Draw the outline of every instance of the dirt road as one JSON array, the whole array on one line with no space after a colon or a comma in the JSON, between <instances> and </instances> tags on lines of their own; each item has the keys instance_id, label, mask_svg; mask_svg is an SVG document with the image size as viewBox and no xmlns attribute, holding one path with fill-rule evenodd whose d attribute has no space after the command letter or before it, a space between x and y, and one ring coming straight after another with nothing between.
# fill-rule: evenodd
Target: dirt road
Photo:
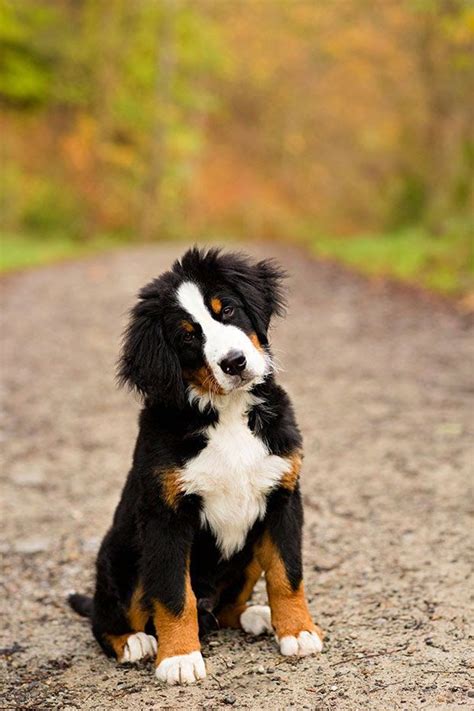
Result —
<instances>
[{"instance_id":1,"label":"dirt road","mask_svg":"<svg viewBox=\"0 0 474 711\"><path fill-rule=\"evenodd\" d=\"M2 708L63 709L214 709L229 706L240 709L451 709L474 705L474 655L472 630L467 629L473 588L468 586L472 563L472 470L473 333L466 320L444 305L396 287L369 283L334 266L314 263L301 252L273 246L248 248L258 256L274 254L292 273L289 317L276 325L273 339L277 356L284 369L280 377L294 399L305 440L306 454L303 483L306 510L305 559L306 584L314 617L328 633L325 652L320 657L291 661L279 656L272 638L254 639L238 632L221 632L203 646L209 673L207 681L189 688L163 688L153 678L151 665L119 667L100 654L86 623L72 613L64 602L68 590L90 591L94 554L111 518L129 463L136 433L137 401L115 388L113 374L120 333L138 287L168 266L181 250L176 245L131 250L9 277L3 281L4 317L4 443L2 536L4 617L0 660L7 684ZM261 586L255 599L264 600Z\"/></svg>"}]
</instances>

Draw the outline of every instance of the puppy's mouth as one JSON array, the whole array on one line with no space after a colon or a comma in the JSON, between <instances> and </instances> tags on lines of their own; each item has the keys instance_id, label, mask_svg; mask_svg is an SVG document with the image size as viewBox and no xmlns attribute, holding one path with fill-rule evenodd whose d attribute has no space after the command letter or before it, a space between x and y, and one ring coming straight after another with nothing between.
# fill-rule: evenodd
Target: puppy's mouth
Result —
<instances>
[{"instance_id":1,"label":"puppy's mouth","mask_svg":"<svg viewBox=\"0 0 474 711\"><path fill-rule=\"evenodd\" d=\"M194 371L188 370L183 371L186 382L194 388L199 394L220 395L225 395L240 390L248 390L254 385L262 381L263 377L251 371L246 370L239 374L231 375L226 375L224 379L221 372L218 376L211 365L206 365Z\"/></svg>"},{"instance_id":2,"label":"puppy's mouth","mask_svg":"<svg viewBox=\"0 0 474 711\"><path fill-rule=\"evenodd\" d=\"M255 379L251 376L239 375L234 376L230 376L231 381L229 389L229 392L236 390L243 389L251 383Z\"/></svg>"},{"instance_id":3,"label":"puppy's mouth","mask_svg":"<svg viewBox=\"0 0 474 711\"><path fill-rule=\"evenodd\" d=\"M252 386L262 382L265 376L250 372L244 372L237 375L228 375L226 384L224 387L227 393L233 392L237 390L249 390Z\"/></svg>"}]
</instances>

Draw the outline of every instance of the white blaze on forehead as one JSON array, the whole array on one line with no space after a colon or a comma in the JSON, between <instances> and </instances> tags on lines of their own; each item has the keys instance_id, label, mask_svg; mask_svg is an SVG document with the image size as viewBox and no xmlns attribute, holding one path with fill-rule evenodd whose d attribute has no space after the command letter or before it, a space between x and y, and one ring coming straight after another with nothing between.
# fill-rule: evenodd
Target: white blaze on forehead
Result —
<instances>
[{"instance_id":1,"label":"white blaze on forehead","mask_svg":"<svg viewBox=\"0 0 474 711\"><path fill-rule=\"evenodd\" d=\"M190 282L184 282L177 291L178 301L183 308L188 312L201 327L206 336L206 329L212 328L216 325L223 325L217 323L212 317L206 306L202 295L197 285Z\"/></svg>"},{"instance_id":2,"label":"white blaze on forehead","mask_svg":"<svg viewBox=\"0 0 474 711\"><path fill-rule=\"evenodd\" d=\"M232 350L238 350L244 353L247 363L246 371L252 379L261 378L265 375L268 369L268 361L264 354L257 350L248 337L241 329L231 324L224 324L214 319L206 305L199 287L191 282L184 282L177 290L177 301L192 317L201 327L204 338L204 355L213 372L216 379L225 390L230 389L233 376L225 375L219 366L219 362Z\"/></svg>"}]
</instances>

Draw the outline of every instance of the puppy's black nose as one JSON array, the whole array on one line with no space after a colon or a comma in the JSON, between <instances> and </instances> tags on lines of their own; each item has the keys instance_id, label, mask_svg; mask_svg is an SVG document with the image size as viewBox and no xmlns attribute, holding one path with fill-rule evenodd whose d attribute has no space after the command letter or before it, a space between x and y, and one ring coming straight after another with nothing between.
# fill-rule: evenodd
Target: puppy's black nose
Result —
<instances>
[{"instance_id":1,"label":"puppy's black nose","mask_svg":"<svg viewBox=\"0 0 474 711\"><path fill-rule=\"evenodd\" d=\"M231 375L238 375L245 369L246 365L246 358L243 352L235 350L229 352L226 357L221 360L219 364L224 373Z\"/></svg>"}]
</instances>

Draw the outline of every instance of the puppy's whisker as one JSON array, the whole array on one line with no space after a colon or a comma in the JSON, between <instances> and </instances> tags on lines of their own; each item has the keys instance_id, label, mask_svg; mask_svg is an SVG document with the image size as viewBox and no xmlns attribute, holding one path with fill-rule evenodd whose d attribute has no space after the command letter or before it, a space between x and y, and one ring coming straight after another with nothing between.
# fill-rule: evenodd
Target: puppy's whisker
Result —
<instances>
[{"instance_id":1,"label":"puppy's whisker","mask_svg":"<svg viewBox=\"0 0 474 711\"><path fill-rule=\"evenodd\" d=\"M267 355L267 362L269 367L269 371L274 373L277 372L282 372L283 369L279 361L275 358L269 355Z\"/></svg>"}]
</instances>

